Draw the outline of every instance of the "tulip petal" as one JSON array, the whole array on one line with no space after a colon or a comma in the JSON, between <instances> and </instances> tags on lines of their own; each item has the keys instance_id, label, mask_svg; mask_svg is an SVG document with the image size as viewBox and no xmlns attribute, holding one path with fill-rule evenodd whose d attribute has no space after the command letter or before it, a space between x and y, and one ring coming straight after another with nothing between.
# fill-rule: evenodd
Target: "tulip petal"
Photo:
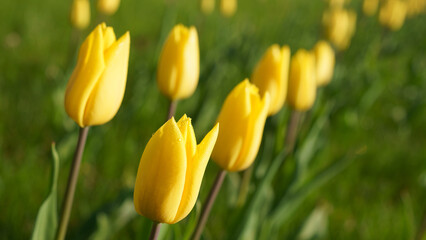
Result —
<instances>
[{"instance_id":1,"label":"tulip petal","mask_svg":"<svg viewBox=\"0 0 426 240\"><path fill-rule=\"evenodd\" d=\"M140 160L135 186L134 195L134 202L136 211L140 214L149 218L154 221L165 223L172 223L176 215L184 188L185 178L187 169L185 145L183 144L183 137L173 117L163 125L152 137L149 141Z\"/></svg>"},{"instance_id":2,"label":"tulip petal","mask_svg":"<svg viewBox=\"0 0 426 240\"><path fill-rule=\"evenodd\" d=\"M178 211L176 217L172 223L175 223L187 216L192 209L195 204L198 197L199 192L205 170L212 151L216 142L219 131L219 123L217 123L213 129L208 133L202 141L197 147L196 154L192 159L188 159L187 166L187 171L185 181L185 186Z\"/></svg>"},{"instance_id":3,"label":"tulip petal","mask_svg":"<svg viewBox=\"0 0 426 240\"><path fill-rule=\"evenodd\" d=\"M177 124L182 134L184 140L182 141L185 143L187 160L188 159L192 159L196 152L197 144L194 131L191 122L191 118L188 118L186 114L183 115L181 119L177 122Z\"/></svg>"},{"instance_id":4,"label":"tulip petal","mask_svg":"<svg viewBox=\"0 0 426 240\"><path fill-rule=\"evenodd\" d=\"M105 70L98 81L89 98L85 109L84 118L84 125L99 125L107 122L113 118L117 112L121 104L124 95L126 83L128 65L130 41L130 34L127 32L117 41L112 44L105 52L105 60L106 66Z\"/></svg>"},{"instance_id":5,"label":"tulip petal","mask_svg":"<svg viewBox=\"0 0 426 240\"><path fill-rule=\"evenodd\" d=\"M258 95L253 95L253 98L252 102L253 106L253 110L250 116L247 130L247 134L244 139L245 139L243 146L241 150L240 154L235 162L228 170L231 171L239 171L243 170L247 168L252 164L255 159L260 146L261 141L264 127L267 115L269 109L270 99L268 91L260 102Z\"/></svg>"},{"instance_id":6,"label":"tulip petal","mask_svg":"<svg viewBox=\"0 0 426 240\"><path fill-rule=\"evenodd\" d=\"M104 59L102 26L98 25L95 29L86 39L80 48L77 66L74 70L67 85L65 96L65 108L68 115L82 127L85 126L83 122L85 108L90 95L105 67Z\"/></svg>"},{"instance_id":7,"label":"tulip petal","mask_svg":"<svg viewBox=\"0 0 426 240\"><path fill-rule=\"evenodd\" d=\"M235 87L231 92L226 99L218 118L217 122L219 122L221 126L221 130L212 155L213 160L224 169L228 169L234 165L243 147L245 137L247 133L248 126L248 119L252 110L251 99L253 95L258 95L258 91L256 87L245 80Z\"/></svg>"},{"instance_id":8,"label":"tulip petal","mask_svg":"<svg viewBox=\"0 0 426 240\"><path fill-rule=\"evenodd\" d=\"M181 69L180 76L177 80L177 84L175 90L174 95L184 98L188 97L193 94L197 86L199 78L199 47L197 30L193 27L190 27L189 31L187 34L182 51L181 58L178 62L179 66L178 69Z\"/></svg>"}]
</instances>

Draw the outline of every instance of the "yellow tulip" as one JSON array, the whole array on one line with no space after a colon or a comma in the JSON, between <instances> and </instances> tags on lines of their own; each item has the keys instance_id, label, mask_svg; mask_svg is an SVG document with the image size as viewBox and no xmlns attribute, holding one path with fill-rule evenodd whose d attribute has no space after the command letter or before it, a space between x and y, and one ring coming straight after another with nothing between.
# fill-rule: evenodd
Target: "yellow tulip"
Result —
<instances>
[{"instance_id":1,"label":"yellow tulip","mask_svg":"<svg viewBox=\"0 0 426 240\"><path fill-rule=\"evenodd\" d=\"M172 100L176 100L186 98L192 95L196 89L199 77L199 50L197 30L193 26L188 28L180 24L174 27L165 42L159 60L157 72L157 82L161 92Z\"/></svg>"},{"instance_id":2,"label":"yellow tulip","mask_svg":"<svg viewBox=\"0 0 426 240\"><path fill-rule=\"evenodd\" d=\"M267 92L269 92L271 102L268 113L269 116L276 114L280 110L284 104L286 98L290 59L290 49L288 46L284 46L280 49L279 45L274 44L266 51L264 55L260 61L257 65L252 75L252 81L259 89L261 96L262 96Z\"/></svg>"},{"instance_id":3,"label":"yellow tulip","mask_svg":"<svg viewBox=\"0 0 426 240\"><path fill-rule=\"evenodd\" d=\"M106 15L112 15L116 12L119 7L120 3L120 0L98 0L97 3L97 7L98 11Z\"/></svg>"},{"instance_id":4,"label":"yellow tulip","mask_svg":"<svg viewBox=\"0 0 426 240\"><path fill-rule=\"evenodd\" d=\"M423 12L426 10L426 0L408 0L407 5L407 16L410 16L408 17L414 16Z\"/></svg>"},{"instance_id":5,"label":"yellow tulip","mask_svg":"<svg viewBox=\"0 0 426 240\"><path fill-rule=\"evenodd\" d=\"M130 41L130 35L128 31L117 41L112 27L108 27L103 23L97 26L84 41L79 51L78 62L68 82L65 95L65 108L67 113L76 123L82 127L93 125L98 125L106 123L114 117L120 106L124 95L127 75Z\"/></svg>"},{"instance_id":6,"label":"yellow tulip","mask_svg":"<svg viewBox=\"0 0 426 240\"><path fill-rule=\"evenodd\" d=\"M220 10L223 15L227 17L230 17L234 15L237 9L237 0L221 0L220 5Z\"/></svg>"},{"instance_id":7,"label":"yellow tulip","mask_svg":"<svg viewBox=\"0 0 426 240\"><path fill-rule=\"evenodd\" d=\"M324 12L323 23L326 29L326 36L339 50L343 50L347 48L350 44L351 39L355 31L356 25L356 14L354 11L336 8L332 8Z\"/></svg>"},{"instance_id":8,"label":"yellow tulip","mask_svg":"<svg viewBox=\"0 0 426 240\"><path fill-rule=\"evenodd\" d=\"M193 128L191 123L191 119L185 115L176 123L173 117L165 123L151 138L146 146L141 158L136 179L134 193L134 205L137 212L142 215L156 222L172 224L177 222L186 217L192 209L197 199L204 172L218 135L219 129L218 124L209 132L198 146L196 140Z\"/></svg>"},{"instance_id":9,"label":"yellow tulip","mask_svg":"<svg viewBox=\"0 0 426 240\"><path fill-rule=\"evenodd\" d=\"M379 0L364 0L363 3L363 13L368 16L373 16L376 12L378 8L379 2Z\"/></svg>"},{"instance_id":10,"label":"yellow tulip","mask_svg":"<svg viewBox=\"0 0 426 240\"><path fill-rule=\"evenodd\" d=\"M331 80L333 75L335 62L335 54L333 48L325 41L319 41L315 46L313 51L314 51L315 56L316 80L317 86L323 86L328 84Z\"/></svg>"},{"instance_id":11,"label":"yellow tulip","mask_svg":"<svg viewBox=\"0 0 426 240\"><path fill-rule=\"evenodd\" d=\"M307 51L303 49L297 51L295 55L292 57L290 67L290 75L288 87L288 95L287 99L289 104L294 110L301 111L305 111L311 108L315 100L316 94L316 90L315 65L315 59L314 54Z\"/></svg>"},{"instance_id":12,"label":"yellow tulip","mask_svg":"<svg viewBox=\"0 0 426 240\"><path fill-rule=\"evenodd\" d=\"M379 20L381 24L390 29L394 31L399 30L402 26L405 20L406 15L407 11L407 3L399 0L388 0L381 6L379 16Z\"/></svg>"},{"instance_id":13,"label":"yellow tulip","mask_svg":"<svg viewBox=\"0 0 426 240\"><path fill-rule=\"evenodd\" d=\"M204 14L209 14L213 12L215 5L215 0L201 0L201 9Z\"/></svg>"},{"instance_id":14,"label":"yellow tulip","mask_svg":"<svg viewBox=\"0 0 426 240\"><path fill-rule=\"evenodd\" d=\"M91 17L90 10L90 4L88 0L73 0L71 8L70 17L70 21L73 27L74 27L81 30L87 28L90 22L90 15Z\"/></svg>"},{"instance_id":15,"label":"yellow tulip","mask_svg":"<svg viewBox=\"0 0 426 240\"><path fill-rule=\"evenodd\" d=\"M270 101L269 94L265 94L262 99L256 86L252 84L246 79L235 87L227 97L217 120L221 127L217 142L212 154L212 159L222 168L228 171L240 171L249 167L254 161L258 151L260 144L267 115Z\"/></svg>"}]
</instances>

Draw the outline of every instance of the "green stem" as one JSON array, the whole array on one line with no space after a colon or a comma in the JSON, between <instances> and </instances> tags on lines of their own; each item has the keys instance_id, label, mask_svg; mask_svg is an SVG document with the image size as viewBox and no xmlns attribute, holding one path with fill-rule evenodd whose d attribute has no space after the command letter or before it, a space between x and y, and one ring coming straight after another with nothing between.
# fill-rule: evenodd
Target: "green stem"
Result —
<instances>
[{"instance_id":1,"label":"green stem","mask_svg":"<svg viewBox=\"0 0 426 240\"><path fill-rule=\"evenodd\" d=\"M86 141L89 127L83 127L85 128L80 128L78 141L70 172L67 186L64 199L63 201L63 205L61 217L59 227L57 231L56 238L58 240L62 240L65 238L68 224L71 212L75 191L76 185L78 178L79 170Z\"/></svg>"},{"instance_id":2,"label":"green stem","mask_svg":"<svg viewBox=\"0 0 426 240\"><path fill-rule=\"evenodd\" d=\"M237 206L244 206L245 203L247 198L248 193L250 186L250 181L253 173L254 165L252 164L249 168L244 171L241 184L237 202Z\"/></svg>"},{"instance_id":3,"label":"green stem","mask_svg":"<svg viewBox=\"0 0 426 240\"><path fill-rule=\"evenodd\" d=\"M170 103L168 113L167 120L171 119L174 115L176 110L177 104L177 100L171 100Z\"/></svg>"},{"instance_id":4,"label":"green stem","mask_svg":"<svg viewBox=\"0 0 426 240\"><path fill-rule=\"evenodd\" d=\"M160 223L156 222L155 223L154 221L152 226L150 235L149 240L157 240L157 239L159 235L160 229L160 225L161 227Z\"/></svg>"},{"instance_id":5,"label":"green stem","mask_svg":"<svg viewBox=\"0 0 426 240\"><path fill-rule=\"evenodd\" d=\"M203 208L198 222L194 232L191 238L193 240L199 240L206 224L208 217L215 200L224 180L226 174L226 170L220 170L217 175L216 179L210 191L209 195L205 204Z\"/></svg>"}]
</instances>

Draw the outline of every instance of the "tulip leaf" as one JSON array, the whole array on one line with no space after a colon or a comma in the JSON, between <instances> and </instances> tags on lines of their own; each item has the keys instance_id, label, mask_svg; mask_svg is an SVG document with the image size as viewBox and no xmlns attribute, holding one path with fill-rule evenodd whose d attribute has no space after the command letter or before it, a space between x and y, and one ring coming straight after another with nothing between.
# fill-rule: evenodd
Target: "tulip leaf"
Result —
<instances>
[{"instance_id":1,"label":"tulip leaf","mask_svg":"<svg viewBox=\"0 0 426 240\"><path fill-rule=\"evenodd\" d=\"M349 154L345 156L334 162L328 167L317 175L311 180L307 183L301 187L294 191L289 191L281 200L277 206L270 211L271 215L270 219L270 224L275 227L278 226L289 218L297 209L310 193L322 186L339 173L344 169L351 163L354 158L353 155Z\"/></svg>"},{"instance_id":2,"label":"tulip leaf","mask_svg":"<svg viewBox=\"0 0 426 240\"><path fill-rule=\"evenodd\" d=\"M49 193L47 197L42 204L38 212L37 217L35 222L35 226L32 235L32 240L47 240L54 239L55 234L57 227L57 185L59 169L59 157L55 147L55 143L52 143L51 149L52 153L52 168Z\"/></svg>"}]
</instances>

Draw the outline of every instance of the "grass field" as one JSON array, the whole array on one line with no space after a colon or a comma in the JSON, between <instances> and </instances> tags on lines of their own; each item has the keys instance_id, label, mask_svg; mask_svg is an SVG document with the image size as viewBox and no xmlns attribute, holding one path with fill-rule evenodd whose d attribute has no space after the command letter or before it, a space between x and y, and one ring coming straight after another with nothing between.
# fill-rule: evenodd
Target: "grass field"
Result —
<instances>
[{"instance_id":1,"label":"grass field","mask_svg":"<svg viewBox=\"0 0 426 240\"><path fill-rule=\"evenodd\" d=\"M66 84L75 64L77 49L82 40L99 21L105 20L119 36L129 29L131 36L130 58L126 91L121 109L111 122L91 128L82 165L68 233L70 239L144 239L149 232L151 221L135 214L131 199L138 164L147 141L164 122L167 114L168 100L160 94L155 81L157 62L162 45L170 29L177 23L196 26L199 34L201 69L199 86L193 96L178 103L177 118L185 113L192 118L198 140L212 127L225 97L238 82L250 76L255 65L267 47L274 43L290 45L293 54L300 48L311 49L317 41L323 38L321 22L323 10L328 6L324 1L300 0L262 0L240 1L236 15L227 19L220 15L218 8L210 15L200 13L198 1L123 1L117 13L109 18L97 16L93 3L91 28L79 34L71 29L68 19L70 1L0 1L0 239L28 239L31 235L38 209L47 194L51 164L50 142L56 142L61 161L58 201L60 207L79 128L65 113L63 100ZM426 226L426 13L407 19L401 30L391 33L380 26L376 17L362 16L361 1L354 0L348 5L358 13L356 33L348 50L337 54L335 73L331 84L319 90L314 108L305 115L296 150L301 149L318 120L324 119L309 165L309 173L302 182L311 182L314 177L343 156L353 153L348 161L294 205L289 205L289 216L274 229L272 239L304 239L299 235L309 216L316 212L320 218L313 225L319 239L413 239ZM246 209L235 206L242 174L232 173L227 178L215 204L203 239L231 239ZM190 230L219 168L211 161L207 168L197 205L188 218L177 224L163 227L162 239L184 239ZM277 132L278 143L267 142L262 145L257 162L258 167L248 196L254 193L269 151L282 143L290 110L285 106L280 113L268 120L265 135ZM287 161L268 190L265 205L277 206L279 193L285 190L295 169L295 161ZM257 216L265 221L253 221L241 239L267 239L271 212L260 209Z\"/></svg>"}]
</instances>

